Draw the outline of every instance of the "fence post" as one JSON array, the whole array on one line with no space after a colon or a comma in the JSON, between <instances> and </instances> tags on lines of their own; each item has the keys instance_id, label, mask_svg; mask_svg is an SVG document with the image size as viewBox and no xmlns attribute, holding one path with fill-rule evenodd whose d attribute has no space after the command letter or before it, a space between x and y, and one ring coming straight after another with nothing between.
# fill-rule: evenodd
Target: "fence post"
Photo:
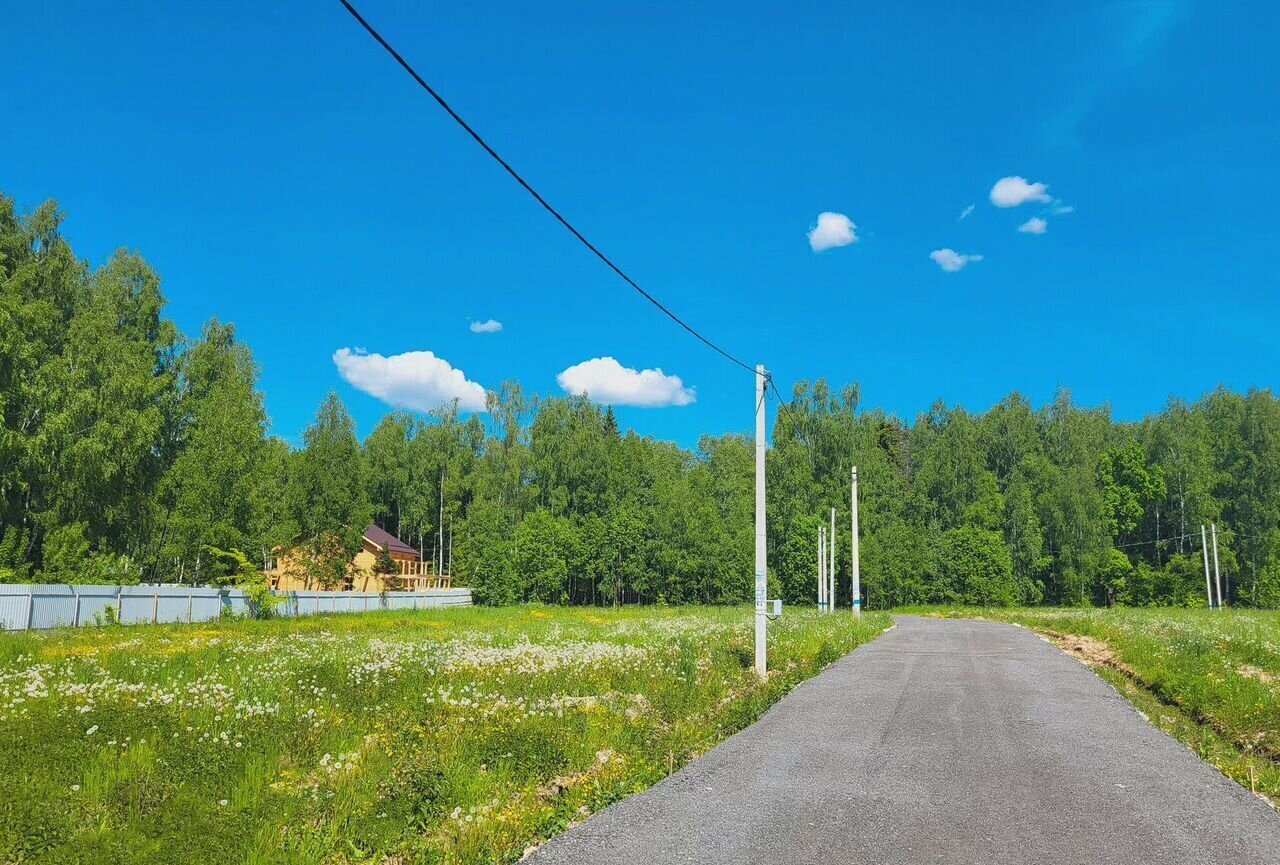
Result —
<instances>
[{"instance_id":1,"label":"fence post","mask_svg":"<svg viewBox=\"0 0 1280 865\"><path fill-rule=\"evenodd\" d=\"M32 630L34 610L34 586L29 589L29 597L28 612L26 626L26 630Z\"/></svg>"},{"instance_id":2,"label":"fence post","mask_svg":"<svg viewBox=\"0 0 1280 865\"><path fill-rule=\"evenodd\" d=\"M79 619L81 603L80 592L74 592L74 602L72 627L79 627Z\"/></svg>"},{"instance_id":3,"label":"fence post","mask_svg":"<svg viewBox=\"0 0 1280 865\"><path fill-rule=\"evenodd\" d=\"M122 589L118 586L115 609L117 623L123 623L122 606Z\"/></svg>"},{"instance_id":4,"label":"fence post","mask_svg":"<svg viewBox=\"0 0 1280 865\"><path fill-rule=\"evenodd\" d=\"M152 623L155 624L158 622L158 601L159 595L158 590L153 595L153 612Z\"/></svg>"},{"instance_id":5,"label":"fence post","mask_svg":"<svg viewBox=\"0 0 1280 865\"><path fill-rule=\"evenodd\" d=\"M187 600L186 620L187 624L191 624L192 619L193 597L193 592L189 590Z\"/></svg>"}]
</instances>

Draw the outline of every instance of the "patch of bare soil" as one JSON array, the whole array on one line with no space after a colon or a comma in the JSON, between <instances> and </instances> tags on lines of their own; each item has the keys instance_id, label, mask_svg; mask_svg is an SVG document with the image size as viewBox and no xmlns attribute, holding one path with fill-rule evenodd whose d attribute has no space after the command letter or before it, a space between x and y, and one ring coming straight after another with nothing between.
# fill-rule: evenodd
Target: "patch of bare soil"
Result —
<instances>
[{"instance_id":1,"label":"patch of bare soil","mask_svg":"<svg viewBox=\"0 0 1280 865\"><path fill-rule=\"evenodd\" d=\"M1135 671L1127 665L1120 661L1107 643L1096 638L1082 635L1068 634L1051 631L1040 631L1052 643L1091 667L1098 666L1114 669L1136 679Z\"/></svg>"},{"instance_id":2,"label":"patch of bare soil","mask_svg":"<svg viewBox=\"0 0 1280 865\"><path fill-rule=\"evenodd\" d=\"M1236 669L1239 674L1256 680L1269 685L1274 685L1280 682L1280 678L1269 672L1251 665L1242 665Z\"/></svg>"}]
</instances>

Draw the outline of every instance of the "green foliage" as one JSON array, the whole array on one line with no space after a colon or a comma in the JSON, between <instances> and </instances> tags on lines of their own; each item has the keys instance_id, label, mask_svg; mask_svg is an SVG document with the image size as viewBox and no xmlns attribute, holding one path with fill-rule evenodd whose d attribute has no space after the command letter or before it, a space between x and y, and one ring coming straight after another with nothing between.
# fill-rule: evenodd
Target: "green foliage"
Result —
<instances>
[{"instance_id":1,"label":"green foliage","mask_svg":"<svg viewBox=\"0 0 1280 865\"><path fill-rule=\"evenodd\" d=\"M339 588L345 581L349 564L362 547L363 531L370 522L372 510L367 494L363 459L353 420L337 394L331 392L324 400L314 421L303 433L305 448L294 455L286 491L287 504L292 522L300 533L295 547L302 555L309 578L326 589Z\"/></svg>"},{"instance_id":2,"label":"green foliage","mask_svg":"<svg viewBox=\"0 0 1280 865\"><path fill-rule=\"evenodd\" d=\"M251 614L255 618L263 619L272 617L276 608L283 602L284 598L272 592L265 574L242 552L236 549L226 550L210 547L208 551L214 573L213 584L241 589L245 594Z\"/></svg>"},{"instance_id":3,"label":"green foliage","mask_svg":"<svg viewBox=\"0 0 1280 865\"><path fill-rule=\"evenodd\" d=\"M399 566L390 554L388 547L382 547L377 554L373 568L373 572L381 577L386 590L394 591L401 589L401 579L399 575Z\"/></svg>"},{"instance_id":4,"label":"green foliage","mask_svg":"<svg viewBox=\"0 0 1280 865\"><path fill-rule=\"evenodd\" d=\"M937 553L935 590L944 598L964 604L986 606L1009 606L1023 602L1019 588L1014 579L1011 554L1001 535L997 532L975 526L964 526L944 533Z\"/></svg>"},{"instance_id":5,"label":"green foliage","mask_svg":"<svg viewBox=\"0 0 1280 865\"><path fill-rule=\"evenodd\" d=\"M567 599L568 555L570 542L569 534L562 523L546 511L538 510L524 518L517 529L515 538L516 568L528 600L562 604Z\"/></svg>"},{"instance_id":6,"label":"green foliage","mask_svg":"<svg viewBox=\"0 0 1280 865\"><path fill-rule=\"evenodd\" d=\"M137 255L119 253L97 269L78 259L60 234L62 214L52 201L22 215L0 195L0 580L165 581L206 584L220 576L208 549L243 550L254 560L292 550L314 586L342 588L365 527L373 520L446 568L483 603L501 604L537 598L574 604L733 603L751 599L753 568L753 443L744 435L704 436L693 451L621 429L613 411L579 396L534 398L510 380L487 394L487 412L464 417L453 404L421 416L393 411L361 443L338 395L328 394L297 450L269 435L256 362L231 325L211 320L196 339L184 339L166 318L157 274ZM1040 409L1014 393L981 415L939 402L913 421L863 407L858 384L835 388L820 380L796 384L788 412L776 414L767 466L770 578L789 605L815 603L816 530L837 509L837 602L849 604L849 480L855 464L861 480L862 585L868 607L967 597L1078 604L1193 605L1200 524L1216 524L1223 583L1232 605L1280 603L1280 401L1269 391L1213 391L1192 404L1176 400L1140 423L1116 423L1105 408L1081 408L1065 390ZM952 557L979 570L962 574Z\"/></svg>"}]
</instances>

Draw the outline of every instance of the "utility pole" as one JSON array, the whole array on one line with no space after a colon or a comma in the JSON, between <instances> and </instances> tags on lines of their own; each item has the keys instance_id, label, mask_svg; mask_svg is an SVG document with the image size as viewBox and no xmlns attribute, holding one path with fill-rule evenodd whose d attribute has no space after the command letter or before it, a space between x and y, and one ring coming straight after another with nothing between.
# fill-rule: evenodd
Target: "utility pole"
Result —
<instances>
[{"instance_id":1,"label":"utility pole","mask_svg":"<svg viewBox=\"0 0 1280 865\"><path fill-rule=\"evenodd\" d=\"M824 551L823 542L823 529L820 525L819 530L817 544L817 588L818 608L819 612L823 611L825 602L825 582L823 574Z\"/></svg>"},{"instance_id":2,"label":"utility pole","mask_svg":"<svg viewBox=\"0 0 1280 865\"><path fill-rule=\"evenodd\" d=\"M828 586L826 575L826 549L825 526L819 526L818 554L819 607L820 612L825 612L827 608L827 590Z\"/></svg>"},{"instance_id":3,"label":"utility pole","mask_svg":"<svg viewBox=\"0 0 1280 865\"><path fill-rule=\"evenodd\" d=\"M859 546L858 523L858 486L857 469L855 465L852 469L851 490L851 541L852 571L851 579L852 611L856 616L861 614Z\"/></svg>"},{"instance_id":4,"label":"utility pole","mask_svg":"<svg viewBox=\"0 0 1280 865\"><path fill-rule=\"evenodd\" d=\"M755 647L755 667L757 675L763 680L767 675L767 574L766 551L766 424L765 402L767 374L763 363L756 366L755 401L755 521L754 578L755 621L754 625Z\"/></svg>"},{"instance_id":5,"label":"utility pole","mask_svg":"<svg viewBox=\"0 0 1280 865\"><path fill-rule=\"evenodd\" d=\"M1202 534L1202 553L1206 584L1206 591L1208 598L1209 607L1212 611L1214 607L1213 595L1210 580L1208 552L1208 545L1205 526L1202 524L1201 528Z\"/></svg>"},{"instance_id":6,"label":"utility pole","mask_svg":"<svg viewBox=\"0 0 1280 865\"><path fill-rule=\"evenodd\" d=\"M1219 564L1217 542L1216 522L1211 525L1211 530L1213 553L1214 580L1216 586L1219 611L1223 608L1222 588L1219 570Z\"/></svg>"},{"instance_id":7,"label":"utility pole","mask_svg":"<svg viewBox=\"0 0 1280 865\"><path fill-rule=\"evenodd\" d=\"M829 534L830 540L828 553L829 557L829 566L828 570L830 599L830 608L833 612L837 608L836 599L837 595L836 588L836 557L835 553L836 545L835 539L836 535L836 509L832 507L830 513L830 529Z\"/></svg>"}]
</instances>

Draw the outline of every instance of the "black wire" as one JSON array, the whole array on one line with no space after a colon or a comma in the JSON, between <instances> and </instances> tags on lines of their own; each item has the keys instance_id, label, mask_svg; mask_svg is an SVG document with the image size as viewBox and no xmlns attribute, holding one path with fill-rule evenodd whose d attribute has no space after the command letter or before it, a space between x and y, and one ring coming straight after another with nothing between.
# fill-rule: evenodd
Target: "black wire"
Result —
<instances>
[{"instance_id":1,"label":"black wire","mask_svg":"<svg viewBox=\"0 0 1280 865\"><path fill-rule=\"evenodd\" d=\"M797 429L797 431L803 433L803 429L800 425L800 418L794 414L790 404L785 400L774 382L772 375L767 376L767 382L769 386L773 391L778 401L779 408L784 412L791 414L792 420Z\"/></svg>"},{"instance_id":2,"label":"black wire","mask_svg":"<svg viewBox=\"0 0 1280 865\"><path fill-rule=\"evenodd\" d=\"M343 6L360 24L435 101L497 162L546 210L574 236L631 287L689 333L728 360L742 368L754 373L754 367L740 360L721 348L681 319L633 280L626 273L595 246L549 203L464 120L367 21L348 0L340 0Z\"/></svg>"}]
</instances>

